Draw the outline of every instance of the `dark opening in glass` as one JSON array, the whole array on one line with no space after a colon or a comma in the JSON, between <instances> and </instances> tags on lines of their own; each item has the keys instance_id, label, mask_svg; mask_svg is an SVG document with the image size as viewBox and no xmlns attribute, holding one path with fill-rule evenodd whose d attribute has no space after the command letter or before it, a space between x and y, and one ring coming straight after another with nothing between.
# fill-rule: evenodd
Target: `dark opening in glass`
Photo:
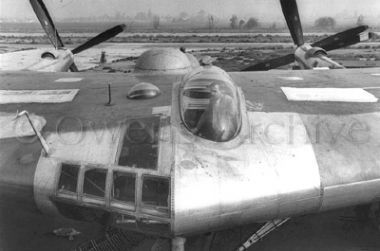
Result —
<instances>
[{"instance_id":1,"label":"dark opening in glass","mask_svg":"<svg viewBox=\"0 0 380 251\"><path fill-rule=\"evenodd\" d=\"M71 192L75 193L77 191L77 187L78 175L80 166L71 164L62 163L61 170L61 174L59 180L58 187L58 191L61 192Z\"/></svg>"},{"instance_id":2,"label":"dark opening in glass","mask_svg":"<svg viewBox=\"0 0 380 251\"><path fill-rule=\"evenodd\" d=\"M114 199L119 201L126 202L130 202L135 203L135 183L136 178L135 174L130 173L118 172L114 172L113 177L113 191L112 189L113 194L112 195Z\"/></svg>"},{"instance_id":3,"label":"dark opening in glass","mask_svg":"<svg viewBox=\"0 0 380 251\"><path fill-rule=\"evenodd\" d=\"M126 130L123 141L123 144L119 158L119 165L133 167L137 168L156 169L157 167L158 150L158 146L159 126L160 118L156 116L153 117L137 119L132 121L128 121Z\"/></svg>"},{"instance_id":4,"label":"dark opening in glass","mask_svg":"<svg viewBox=\"0 0 380 251\"><path fill-rule=\"evenodd\" d=\"M107 170L103 169L90 169L85 172L84 181L83 193L89 195L97 196L100 197L104 197L105 193L105 188L106 180Z\"/></svg>"},{"instance_id":5,"label":"dark opening in glass","mask_svg":"<svg viewBox=\"0 0 380 251\"><path fill-rule=\"evenodd\" d=\"M169 203L169 179L167 178L147 176L143 178L142 201L145 205L154 206L155 209L162 212L166 212L168 211Z\"/></svg>"}]
</instances>

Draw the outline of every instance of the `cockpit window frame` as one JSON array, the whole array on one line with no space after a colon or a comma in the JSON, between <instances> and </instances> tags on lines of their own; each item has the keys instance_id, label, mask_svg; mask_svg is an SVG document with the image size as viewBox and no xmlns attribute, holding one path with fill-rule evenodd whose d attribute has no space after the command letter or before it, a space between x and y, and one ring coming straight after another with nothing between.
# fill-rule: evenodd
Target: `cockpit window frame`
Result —
<instances>
[{"instance_id":1,"label":"cockpit window frame","mask_svg":"<svg viewBox=\"0 0 380 251\"><path fill-rule=\"evenodd\" d=\"M51 199L59 211L64 215L68 217L83 217L89 213L90 217L92 212L100 212L104 215L110 214L113 218L119 215L130 215L130 219L136 220L135 226L116 223L112 223L119 227L129 230L132 228L147 231L153 234L158 234L164 236L169 236L173 219L172 210L172 188L173 184L172 177L157 170L151 170L137 169L110 164L97 164L85 162L70 162L59 160L59 165L54 179L55 187L55 192ZM128 174L127 175L134 178L134 203L124 202L113 198L112 190L114 183L114 173ZM87 171L97 169L103 171L105 175L104 196L102 197L84 193L85 175ZM75 193L66 194L59 191L59 178L62 172L61 168L63 163L76 166L78 170L76 189ZM156 205L144 203L143 199L144 183L145 179L157 179L159 182L165 180L163 187L151 186L150 191L164 191L163 193L158 192L158 201ZM148 200L156 194L154 192L149 194ZM163 205L163 198L167 197L167 204ZM157 222L153 226L148 222ZM102 215L97 220L103 220ZM160 193L163 197L159 197Z\"/></svg>"},{"instance_id":2,"label":"cockpit window frame","mask_svg":"<svg viewBox=\"0 0 380 251\"><path fill-rule=\"evenodd\" d=\"M80 188L81 170L82 169L80 164L76 163L67 162L65 161L66 162L61 162L59 168L59 172L57 176L56 185L56 193L55 193L57 197L71 199L77 200ZM77 167L78 171L77 169L76 185L75 192L62 189L59 188L61 177L64 165L68 165Z\"/></svg>"},{"instance_id":3,"label":"cockpit window frame","mask_svg":"<svg viewBox=\"0 0 380 251\"><path fill-rule=\"evenodd\" d=\"M110 207L118 208L123 210L132 211L136 211L136 205L138 201L138 186L139 182L138 181L139 177L138 172L131 172L127 170L123 170L115 169L111 171L111 180L109 197L110 201ZM120 200L114 198L113 192L115 181L114 177L115 173L119 173L126 174L132 176L133 176L135 184L134 185L134 201L132 202L128 202Z\"/></svg>"},{"instance_id":4,"label":"cockpit window frame","mask_svg":"<svg viewBox=\"0 0 380 251\"><path fill-rule=\"evenodd\" d=\"M108 166L94 165L90 164L86 164L81 168L80 183L80 187L78 192L82 202L87 203L101 205L106 205L108 198L107 199L108 191L108 180L109 172L107 168L106 167ZM102 196L98 196L90 194L84 192L85 178L86 172L94 169L103 170L104 170L105 174L105 178L104 195Z\"/></svg>"},{"instance_id":5,"label":"cockpit window frame","mask_svg":"<svg viewBox=\"0 0 380 251\"><path fill-rule=\"evenodd\" d=\"M168 218L170 218L171 211L172 189L171 178L166 176L162 176L149 174L142 174L140 177L140 191L141 195L140 202L140 208L141 212L151 215L156 216ZM165 207L166 212L159 211L156 207L156 206L145 203L144 204L143 197L143 192L144 180L146 179L162 179L167 180L168 184L168 199L167 203L168 203L167 207Z\"/></svg>"}]
</instances>

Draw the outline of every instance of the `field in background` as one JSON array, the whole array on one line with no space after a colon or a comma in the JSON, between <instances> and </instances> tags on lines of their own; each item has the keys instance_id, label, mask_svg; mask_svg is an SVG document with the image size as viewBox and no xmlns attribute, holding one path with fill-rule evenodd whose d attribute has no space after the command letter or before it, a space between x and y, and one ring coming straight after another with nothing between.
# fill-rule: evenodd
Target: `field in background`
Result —
<instances>
[{"instance_id":1,"label":"field in background","mask_svg":"<svg viewBox=\"0 0 380 251\"><path fill-rule=\"evenodd\" d=\"M60 34L61 33L90 33L94 32L97 33L118 24L123 23L127 26L127 32L136 33L167 33L165 32L174 33L182 32L189 33L239 33L243 32L262 33L288 33L288 28L284 25L273 27L269 24L261 24L258 26L251 29L240 28L232 29L228 23L215 24L212 28L206 23L195 23L188 22L170 23L166 22L159 25L157 29L154 28L152 22L125 21L121 20L122 21L108 22L58 22L55 24ZM30 23L0 22L0 33L5 32L32 33L43 32L40 24L36 22ZM338 25L333 29L322 29L311 26L304 26L302 30L306 33L316 33L333 33L357 26L353 23L352 25ZM376 27L371 27L372 31L376 32L380 32L380 26Z\"/></svg>"},{"instance_id":2,"label":"field in background","mask_svg":"<svg viewBox=\"0 0 380 251\"><path fill-rule=\"evenodd\" d=\"M286 27L246 29L234 29L228 28L228 22L223 26L210 29L205 25L186 23L178 24L164 23L154 30L150 23L126 23L127 27L126 31L111 39L108 43L99 45L76 56L76 62L81 69L110 72L131 72L138 55L148 48L157 47L186 47L189 51L199 58L207 54L215 58L214 64L222 67L228 71L236 71L259 61L288 54L294 51L293 41ZM50 43L39 23L0 23L0 53L37 48L51 48ZM344 49L329 52L330 57L348 67L369 67L380 66L380 28L373 41L361 43ZM67 23L56 24L66 48L73 48L101 32L120 23L116 22L101 22L93 23L87 22ZM349 27L338 27L334 30L327 30L323 32L306 26L305 31L305 41L311 43L322 39L336 32L344 30ZM109 63L98 66L101 51L105 51ZM291 65L284 68L287 69L292 67Z\"/></svg>"}]
</instances>

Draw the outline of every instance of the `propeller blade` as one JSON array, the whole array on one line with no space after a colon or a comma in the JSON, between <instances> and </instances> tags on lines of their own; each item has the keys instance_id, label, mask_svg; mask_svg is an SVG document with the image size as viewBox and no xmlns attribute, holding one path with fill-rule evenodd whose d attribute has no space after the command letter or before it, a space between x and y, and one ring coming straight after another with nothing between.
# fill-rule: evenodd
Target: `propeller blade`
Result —
<instances>
[{"instance_id":1,"label":"propeller blade","mask_svg":"<svg viewBox=\"0 0 380 251\"><path fill-rule=\"evenodd\" d=\"M286 65L295 61L295 57L294 54L289 54L284 56L272 59L259 62L260 63L255 64L243 69L242 71L265 71L276 68L281 66Z\"/></svg>"},{"instance_id":2,"label":"propeller blade","mask_svg":"<svg viewBox=\"0 0 380 251\"><path fill-rule=\"evenodd\" d=\"M70 67L69 68L71 72L78 72L79 71L75 63L72 63Z\"/></svg>"},{"instance_id":3,"label":"propeller blade","mask_svg":"<svg viewBox=\"0 0 380 251\"><path fill-rule=\"evenodd\" d=\"M123 24L122 24L114 27L103 32L84 43L77 47L72 50L73 55L74 54L77 54L100 43L101 43L115 36L123 31L125 31L124 30L126 26Z\"/></svg>"},{"instance_id":4,"label":"propeller blade","mask_svg":"<svg viewBox=\"0 0 380 251\"><path fill-rule=\"evenodd\" d=\"M53 20L52 20L46 7L42 0L30 0L31 5L38 19L42 26L50 41L55 48L59 48L64 47L63 43L60 37L56 28L55 28Z\"/></svg>"},{"instance_id":5,"label":"propeller blade","mask_svg":"<svg viewBox=\"0 0 380 251\"><path fill-rule=\"evenodd\" d=\"M345 47L360 42L360 41L369 39L370 35L364 38L363 40L361 36L360 36L362 32L366 31L369 27L365 25L362 25L336 34L328 37L313 44L311 45L314 47L320 47L328 51Z\"/></svg>"},{"instance_id":6,"label":"propeller blade","mask_svg":"<svg viewBox=\"0 0 380 251\"><path fill-rule=\"evenodd\" d=\"M280 0L281 5L282 9L284 15L290 32L293 40L296 45L300 46L304 44L304 41L302 27L298 11L296 0Z\"/></svg>"}]
</instances>

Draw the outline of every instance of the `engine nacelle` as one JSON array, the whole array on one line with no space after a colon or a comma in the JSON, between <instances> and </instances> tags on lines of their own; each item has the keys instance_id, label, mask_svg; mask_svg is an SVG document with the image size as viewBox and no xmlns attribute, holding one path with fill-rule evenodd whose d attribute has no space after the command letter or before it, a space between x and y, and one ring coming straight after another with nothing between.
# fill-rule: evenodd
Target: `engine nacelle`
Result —
<instances>
[{"instance_id":1,"label":"engine nacelle","mask_svg":"<svg viewBox=\"0 0 380 251\"><path fill-rule=\"evenodd\" d=\"M324 68L329 69L339 69L344 68L343 66L329 58L326 51L322 48L318 47L313 47L309 44L302 44L304 45L298 47L295 51L295 57L296 61L300 64L301 68L306 69Z\"/></svg>"},{"instance_id":2,"label":"engine nacelle","mask_svg":"<svg viewBox=\"0 0 380 251\"><path fill-rule=\"evenodd\" d=\"M41 58L37 63L33 64L25 69L28 70L34 71L51 72L66 72L73 63L74 61L74 57L71 51L66 49L58 49L60 50L50 51L45 51L41 54Z\"/></svg>"}]
</instances>

